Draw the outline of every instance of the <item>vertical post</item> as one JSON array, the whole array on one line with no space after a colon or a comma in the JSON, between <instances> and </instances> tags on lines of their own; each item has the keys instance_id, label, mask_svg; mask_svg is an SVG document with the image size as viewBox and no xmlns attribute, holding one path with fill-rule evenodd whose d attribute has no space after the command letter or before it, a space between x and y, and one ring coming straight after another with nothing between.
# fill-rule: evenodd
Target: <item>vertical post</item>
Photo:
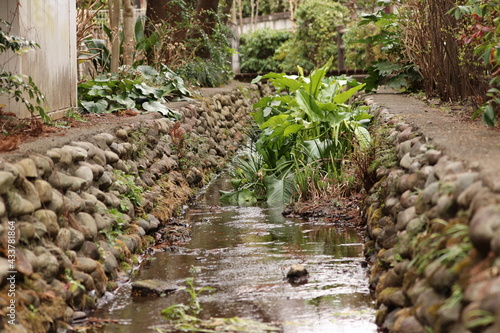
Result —
<instances>
[{"instance_id":1,"label":"vertical post","mask_svg":"<svg viewBox=\"0 0 500 333\"><path fill-rule=\"evenodd\" d=\"M341 25L336 27L337 35L338 58L338 64L337 62L338 70L342 71L346 69L345 66L345 46L343 43L343 35L345 32L344 26Z\"/></svg>"},{"instance_id":2,"label":"vertical post","mask_svg":"<svg viewBox=\"0 0 500 333\"><path fill-rule=\"evenodd\" d=\"M239 51L240 45L240 35L238 31L238 27L234 24L232 29L234 34L234 37L230 39L231 43L231 48L237 51L233 53L231 57L231 61L232 69L235 74L239 74L240 72L240 55L238 51Z\"/></svg>"}]
</instances>

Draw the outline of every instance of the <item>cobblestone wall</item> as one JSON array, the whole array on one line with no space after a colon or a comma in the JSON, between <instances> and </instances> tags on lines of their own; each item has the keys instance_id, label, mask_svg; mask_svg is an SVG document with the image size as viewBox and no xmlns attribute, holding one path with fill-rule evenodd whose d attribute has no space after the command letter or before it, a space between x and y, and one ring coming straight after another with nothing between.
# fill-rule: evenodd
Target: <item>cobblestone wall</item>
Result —
<instances>
[{"instance_id":1,"label":"cobblestone wall","mask_svg":"<svg viewBox=\"0 0 500 333\"><path fill-rule=\"evenodd\" d=\"M367 221L367 235L366 254L372 264L370 272L371 289L374 293L378 310L376 321L387 332L415 333L434 332L500 332L500 271L498 266L500 249L500 195L491 191L474 170L468 170L461 161L451 160L420 132L382 108L377 111L378 128L386 130L386 140L395 150L397 167L380 167L377 171L379 181L371 190L365 202L364 214Z\"/></svg>"},{"instance_id":2,"label":"cobblestone wall","mask_svg":"<svg viewBox=\"0 0 500 333\"><path fill-rule=\"evenodd\" d=\"M67 145L50 149L44 154L9 154L0 159L0 325L6 332L43 332L63 329L85 310L91 309L105 292L116 287L114 281L126 274L137 261L136 255L155 242L159 230L165 227L168 221L205 181L208 175L218 171L238 146L243 138L241 131L254 102L260 97L257 88L243 88L201 99L178 109L185 116L177 124L162 117L133 125L117 125L114 132L98 134L88 141L74 141Z\"/></svg>"}]
</instances>

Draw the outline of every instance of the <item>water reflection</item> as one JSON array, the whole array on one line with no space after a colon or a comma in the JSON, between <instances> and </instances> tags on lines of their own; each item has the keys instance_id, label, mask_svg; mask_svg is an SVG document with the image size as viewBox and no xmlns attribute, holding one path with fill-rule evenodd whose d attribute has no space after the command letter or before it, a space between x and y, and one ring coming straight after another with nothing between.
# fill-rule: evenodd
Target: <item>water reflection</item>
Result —
<instances>
[{"instance_id":1,"label":"water reflection","mask_svg":"<svg viewBox=\"0 0 500 333\"><path fill-rule=\"evenodd\" d=\"M136 279L157 278L182 285L187 276L195 276L197 286L211 286L217 292L200 296L204 317L249 317L260 321L280 323L284 332L376 332L372 302L367 285L366 271L363 267L362 245L360 235L354 230L337 228L320 221L308 223L284 218L281 214L282 208L225 206L218 202L218 190L225 182L219 181L212 185L196 204L187 211L184 219L192 225L192 242L177 251L156 253L153 259L142 266ZM124 286L122 291L113 302L100 309L93 315L106 318L131 320L129 326L110 325L104 330L111 332L136 332L165 323L158 312L170 305L188 301L188 296L182 291L166 297L153 299L128 297L128 287ZM308 284L292 286L284 278L289 267L301 262L310 273Z\"/></svg>"}]
</instances>

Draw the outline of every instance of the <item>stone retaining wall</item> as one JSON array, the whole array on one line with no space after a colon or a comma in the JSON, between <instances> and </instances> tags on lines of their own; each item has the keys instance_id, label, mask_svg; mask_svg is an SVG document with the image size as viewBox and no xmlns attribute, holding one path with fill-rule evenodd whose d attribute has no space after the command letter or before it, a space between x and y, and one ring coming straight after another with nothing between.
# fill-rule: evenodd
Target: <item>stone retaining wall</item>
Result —
<instances>
[{"instance_id":1,"label":"stone retaining wall","mask_svg":"<svg viewBox=\"0 0 500 333\"><path fill-rule=\"evenodd\" d=\"M35 154L11 154L1 156L0 164L0 327L11 332L45 332L65 328L75 315L93 307L97 299L107 291L116 287L115 280L123 276L137 261L136 253L140 253L162 236L158 231L166 226L168 221L206 180L208 175L217 171L237 148L243 138L241 131L253 104L260 97L256 87L248 87L202 99L180 108L184 118L176 124L164 118L150 119L145 122L119 126L111 133L101 133L86 141L74 141L67 145L48 150L45 155ZM183 237L172 232L175 237Z\"/></svg>"},{"instance_id":2,"label":"stone retaining wall","mask_svg":"<svg viewBox=\"0 0 500 333\"><path fill-rule=\"evenodd\" d=\"M433 332L500 332L500 195L491 191L481 180L478 172L467 169L464 163L450 159L441 151L433 147L432 141L384 109L378 109L376 117L380 130L385 131L387 141L395 148L397 167L383 166L377 169L378 182L371 190L365 202L364 214L367 221L367 235L366 254L372 264L370 272L370 281L378 309L376 321L386 332L416 333Z\"/></svg>"}]
</instances>

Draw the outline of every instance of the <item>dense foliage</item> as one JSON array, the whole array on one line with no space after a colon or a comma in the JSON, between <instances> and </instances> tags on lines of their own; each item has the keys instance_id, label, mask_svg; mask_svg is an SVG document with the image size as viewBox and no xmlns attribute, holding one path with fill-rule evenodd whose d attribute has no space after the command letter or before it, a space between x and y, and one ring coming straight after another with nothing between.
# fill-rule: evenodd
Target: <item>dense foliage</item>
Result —
<instances>
[{"instance_id":1,"label":"dense foliage","mask_svg":"<svg viewBox=\"0 0 500 333\"><path fill-rule=\"evenodd\" d=\"M400 18L397 14L391 13L387 13L382 9L374 13L364 15L358 26L363 27L374 23L378 28L377 33L358 41L367 45L379 45L381 53L379 58L372 61L368 68L369 77L364 81L366 84L365 91L371 91L377 88L383 80L386 87L393 88L397 90L408 90L417 89L421 80L418 67L404 57L404 45L402 39L403 32L400 23Z\"/></svg>"},{"instance_id":2,"label":"dense foliage","mask_svg":"<svg viewBox=\"0 0 500 333\"><path fill-rule=\"evenodd\" d=\"M79 104L86 111L92 113L105 113L130 109L135 111L140 110L161 112L164 116L174 119L179 119L181 115L167 108L164 103L168 100L190 96L190 92L185 88L183 80L164 65L160 72L149 66L139 66L133 70L124 70L115 75L101 75L96 78L79 84L78 89L80 99Z\"/></svg>"},{"instance_id":3,"label":"dense foliage","mask_svg":"<svg viewBox=\"0 0 500 333\"><path fill-rule=\"evenodd\" d=\"M484 122L489 126L494 126L497 121L497 116L500 111L500 1L469 0L464 4L456 7L448 13L454 15L456 19L460 19L464 24L463 28L458 37L459 42L473 48L473 53L477 60L485 67L490 77L489 88L486 95L487 101L478 110L474 116L481 114Z\"/></svg>"},{"instance_id":4,"label":"dense foliage","mask_svg":"<svg viewBox=\"0 0 500 333\"><path fill-rule=\"evenodd\" d=\"M304 2L298 7L296 15L296 22L297 28L291 39L284 43L277 52L277 58L282 61L281 65L281 69L288 72L295 71L297 65L308 71L320 66L333 56L335 59L338 53L336 42L335 44L337 34L336 27L339 25L343 25L349 20L349 13L348 9L338 2L333 2L325 0L313 0Z\"/></svg>"},{"instance_id":5,"label":"dense foliage","mask_svg":"<svg viewBox=\"0 0 500 333\"><path fill-rule=\"evenodd\" d=\"M165 17L158 22L146 22L147 38L153 38L154 42L145 51L148 64L152 66L162 63L167 65L173 70L183 76L186 81L194 85L207 86L217 86L225 84L233 77L229 60L234 51L230 47L230 37L233 33L225 24L225 14L220 12L206 11L198 12L196 8L196 1L182 0L170 1L166 6L173 6L172 10L181 11L180 13L166 13L174 18ZM207 20L212 24L214 28L207 28Z\"/></svg>"},{"instance_id":6,"label":"dense foliage","mask_svg":"<svg viewBox=\"0 0 500 333\"><path fill-rule=\"evenodd\" d=\"M223 198L230 201L241 202L255 201L263 195L268 202L286 203L299 197L305 197L311 193L311 185L315 191L324 191L331 180L342 178L342 166L347 155L352 152L355 141L362 147L366 147L371 138L365 126L371 118L361 106L355 107L347 103L351 97L364 86L351 79L343 77L325 77L331 65L331 59L326 65L314 71L307 77L302 74L298 76L272 73L257 78L254 83L266 78L277 90L276 96L265 97L254 105L255 110L253 117L258 129L258 137L253 148L247 156L239 158L232 183L236 191L224 193Z\"/></svg>"},{"instance_id":7,"label":"dense foliage","mask_svg":"<svg viewBox=\"0 0 500 333\"><path fill-rule=\"evenodd\" d=\"M436 96L446 101L454 101L469 100L479 107L474 116L482 115L483 122L493 127L497 121L497 115L500 110L500 49L500 0L469 0L465 1L447 0L440 1L400 0L386 0L378 2L383 6L394 5L395 11L382 10L375 14L367 16L360 24L376 22L381 32L363 40L367 43L379 43L382 47L383 54L369 69L371 76L366 82L368 90L375 88L387 77L392 77L387 83L395 88L406 89L416 88L423 89L428 96Z\"/></svg>"},{"instance_id":8,"label":"dense foliage","mask_svg":"<svg viewBox=\"0 0 500 333\"><path fill-rule=\"evenodd\" d=\"M156 24L142 17L137 18L134 29L134 46L132 68L142 65L149 65L158 71L162 71L161 65L166 65L181 76L191 85L208 86L219 86L225 84L232 78L232 74L229 59L233 51L230 47L229 38L232 31L222 23L224 15L211 12L202 16L196 11L196 2L185 0L175 0L175 5L183 12L176 14L177 21L173 22L168 21L168 16ZM79 58L81 62L86 61L91 64L92 71L87 71L87 75L94 76L110 72L113 57L119 56L121 62L124 49L124 35L120 34L120 47L118 55L113 54L109 45L115 33L105 23L103 27L103 37L90 36L82 41L86 47L80 51ZM214 27L208 36L203 19L208 15L214 23ZM83 23L81 29L90 30Z\"/></svg>"},{"instance_id":9,"label":"dense foliage","mask_svg":"<svg viewBox=\"0 0 500 333\"><path fill-rule=\"evenodd\" d=\"M290 39L291 35L290 31L259 30L242 36L241 35L240 44L241 72L246 73L257 73L278 72L280 69L280 62L275 57L276 50L285 42Z\"/></svg>"}]
</instances>

